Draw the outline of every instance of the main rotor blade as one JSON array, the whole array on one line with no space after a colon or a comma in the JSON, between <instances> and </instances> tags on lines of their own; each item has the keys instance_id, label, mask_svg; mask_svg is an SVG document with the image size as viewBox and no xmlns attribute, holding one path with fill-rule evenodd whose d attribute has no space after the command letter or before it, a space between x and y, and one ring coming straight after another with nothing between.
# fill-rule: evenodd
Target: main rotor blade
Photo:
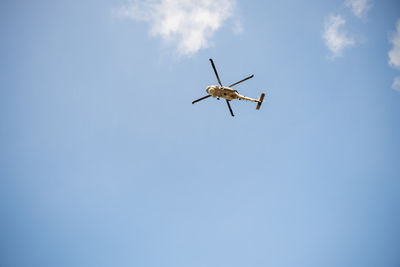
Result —
<instances>
[{"instance_id":1,"label":"main rotor blade","mask_svg":"<svg viewBox=\"0 0 400 267\"><path fill-rule=\"evenodd\" d=\"M212 59L211 58L209 59L211 63L213 68L219 84L222 88L223 87L218 74L216 68Z\"/></svg>"},{"instance_id":2,"label":"main rotor blade","mask_svg":"<svg viewBox=\"0 0 400 267\"><path fill-rule=\"evenodd\" d=\"M234 116L232 109L228 100L226 100L226 102L230 111L231 115Z\"/></svg>"},{"instance_id":3,"label":"main rotor blade","mask_svg":"<svg viewBox=\"0 0 400 267\"><path fill-rule=\"evenodd\" d=\"M239 81L233 84L228 86L228 87L232 87L236 85L249 79L254 77L254 75L252 75Z\"/></svg>"},{"instance_id":4,"label":"main rotor blade","mask_svg":"<svg viewBox=\"0 0 400 267\"><path fill-rule=\"evenodd\" d=\"M193 104L200 101L205 99L211 96L212 95L207 95L207 96L200 98L192 102L192 104Z\"/></svg>"}]
</instances>

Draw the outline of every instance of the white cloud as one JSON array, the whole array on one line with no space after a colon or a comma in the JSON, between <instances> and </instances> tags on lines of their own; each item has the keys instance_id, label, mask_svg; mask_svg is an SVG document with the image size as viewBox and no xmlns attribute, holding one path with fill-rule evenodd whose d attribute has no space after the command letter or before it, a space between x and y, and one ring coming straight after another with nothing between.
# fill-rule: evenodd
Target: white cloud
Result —
<instances>
[{"instance_id":1,"label":"white cloud","mask_svg":"<svg viewBox=\"0 0 400 267\"><path fill-rule=\"evenodd\" d=\"M390 50L388 54L389 60L389 65L400 70L400 18L397 22L396 31L390 41L391 42L393 46L391 50ZM396 90L400 91L400 77L396 77L392 85L392 88Z\"/></svg>"},{"instance_id":2,"label":"white cloud","mask_svg":"<svg viewBox=\"0 0 400 267\"><path fill-rule=\"evenodd\" d=\"M210 46L210 40L213 35L223 24L227 19L233 15L235 0L141 0L134 0L129 5L122 8L118 12L120 16L125 16L137 20L142 20L150 23L150 34L154 36L160 36L165 42L175 44L178 52L180 55L191 55L202 49Z\"/></svg>"},{"instance_id":3,"label":"white cloud","mask_svg":"<svg viewBox=\"0 0 400 267\"><path fill-rule=\"evenodd\" d=\"M360 18L364 17L371 6L370 1L371 0L346 0L345 5L351 9L354 15Z\"/></svg>"},{"instance_id":4,"label":"white cloud","mask_svg":"<svg viewBox=\"0 0 400 267\"><path fill-rule=\"evenodd\" d=\"M392 85L392 88L395 90L400 91L400 76L397 77L396 76Z\"/></svg>"},{"instance_id":5,"label":"white cloud","mask_svg":"<svg viewBox=\"0 0 400 267\"><path fill-rule=\"evenodd\" d=\"M400 18L397 23L396 32L393 36L390 41L392 43L393 47L389 52L388 54L389 58L389 64L393 67L400 69Z\"/></svg>"},{"instance_id":6,"label":"white cloud","mask_svg":"<svg viewBox=\"0 0 400 267\"><path fill-rule=\"evenodd\" d=\"M341 55L342 52L346 47L354 45L355 42L353 38L348 36L346 31L342 27L346 22L344 18L340 15L331 15L325 22L324 32L322 36L325 42L325 44L332 53L332 58L334 58Z\"/></svg>"}]
</instances>

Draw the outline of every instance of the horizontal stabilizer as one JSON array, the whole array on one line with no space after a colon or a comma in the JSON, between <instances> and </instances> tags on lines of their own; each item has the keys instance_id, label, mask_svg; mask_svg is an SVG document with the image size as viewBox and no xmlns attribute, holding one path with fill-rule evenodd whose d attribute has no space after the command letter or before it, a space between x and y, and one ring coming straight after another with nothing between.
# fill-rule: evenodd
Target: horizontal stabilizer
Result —
<instances>
[{"instance_id":1,"label":"horizontal stabilizer","mask_svg":"<svg viewBox=\"0 0 400 267\"><path fill-rule=\"evenodd\" d=\"M265 96L265 95L266 94L262 93L258 101L258 103L256 109L259 110L263 101L263 100Z\"/></svg>"}]
</instances>

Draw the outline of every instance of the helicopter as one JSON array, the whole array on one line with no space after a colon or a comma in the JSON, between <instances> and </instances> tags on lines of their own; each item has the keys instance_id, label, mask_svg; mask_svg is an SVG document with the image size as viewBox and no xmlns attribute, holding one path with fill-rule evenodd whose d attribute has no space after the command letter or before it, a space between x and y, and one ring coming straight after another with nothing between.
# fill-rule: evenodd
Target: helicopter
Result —
<instances>
[{"instance_id":1,"label":"helicopter","mask_svg":"<svg viewBox=\"0 0 400 267\"><path fill-rule=\"evenodd\" d=\"M262 93L259 98L260 99L255 99L244 96L239 94L237 90L231 88L238 84L254 77L254 75L252 75L232 84L227 87L223 86L221 82L215 66L213 61L210 57L211 64L216 76L219 85L213 85L207 86L206 91L208 95L193 101L192 104L196 104L195 103L210 97L217 98L217 99L224 98L228 106L230 112L233 117L234 115L230 103L230 101L235 99L242 100L252 101L257 103L256 109L259 110L266 94Z\"/></svg>"}]
</instances>

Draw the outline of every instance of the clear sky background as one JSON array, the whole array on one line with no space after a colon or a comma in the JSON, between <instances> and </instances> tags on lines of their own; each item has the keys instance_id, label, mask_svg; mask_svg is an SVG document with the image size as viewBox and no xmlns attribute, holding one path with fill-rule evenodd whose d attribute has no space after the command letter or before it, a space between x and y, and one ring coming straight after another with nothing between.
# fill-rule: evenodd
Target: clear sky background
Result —
<instances>
[{"instance_id":1,"label":"clear sky background","mask_svg":"<svg viewBox=\"0 0 400 267\"><path fill-rule=\"evenodd\" d=\"M145 1L104 0L62 1L4 1L0 6L0 266L67 266L208 267L235 266L314 267L396 267L400 266L400 82L400 11L399 0L265 1L219 0L185 1L181 0ZM266 97L260 111L255 110L256 103L231 101L235 117L231 117L225 103L211 98L192 105L193 100L206 95L205 86L217 83L208 58L213 58L223 84L228 85L254 73L254 78L236 87L243 95L255 98L265 91Z\"/></svg>"}]
</instances>

